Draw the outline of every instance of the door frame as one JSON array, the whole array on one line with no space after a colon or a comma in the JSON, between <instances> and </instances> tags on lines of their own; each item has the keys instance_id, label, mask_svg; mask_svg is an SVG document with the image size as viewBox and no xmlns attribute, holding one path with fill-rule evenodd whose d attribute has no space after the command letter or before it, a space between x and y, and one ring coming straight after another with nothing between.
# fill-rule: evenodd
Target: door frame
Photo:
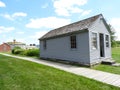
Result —
<instances>
[{"instance_id":1,"label":"door frame","mask_svg":"<svg viewBox=\"0 0 120 90\"><path fill-rule=\"evenodd\" d=\"M100 53L100 57L105 57L105 53L104 42L105 44L104 38L104 34L103 33L99 33L99 43Z\"/></svg>"}]
</instances>

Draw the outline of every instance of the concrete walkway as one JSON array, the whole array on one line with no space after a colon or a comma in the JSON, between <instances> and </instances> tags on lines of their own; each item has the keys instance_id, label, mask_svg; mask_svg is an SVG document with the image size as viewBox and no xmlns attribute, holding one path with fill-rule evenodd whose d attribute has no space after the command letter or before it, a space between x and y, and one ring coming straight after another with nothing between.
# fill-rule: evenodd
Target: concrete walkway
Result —
<instances>
[{"instance_id":1,"label":"concrete walkway","mask_svg":"<svg viewBox=\"0 0 120 90\"><path fill-rule=\"evenodd\" d=\"M55 62L42 60L40 59L36 59L25 57L14 56L12 55L0 53L1 54L3 55L12 57L26 60L42 64L56 68L66 71L72 73L82 76L92 79L105 83L115 86L120 87L120 75L109 73L101 71L91 69L82 67L75 66L69 65L64 64Z\"/></svg>"}]
</instances>

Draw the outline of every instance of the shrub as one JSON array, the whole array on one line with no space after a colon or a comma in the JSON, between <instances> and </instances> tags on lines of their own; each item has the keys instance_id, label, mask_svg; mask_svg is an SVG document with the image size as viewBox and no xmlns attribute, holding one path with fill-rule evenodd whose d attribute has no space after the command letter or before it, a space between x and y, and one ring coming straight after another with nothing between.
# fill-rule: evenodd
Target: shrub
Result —
<instances>
[{"instance_id":1,"label":"shrub","mask_svg":"<svg viewBox=\"0 0 120 90\"><path fill-rule=\"evenodd\" d=\"M25 52L26 56L37 56L38 58L39 54L39 49L30 49Z\"/></svg>"},{"instance_id":2,"label":"shrub","mask_svg":"<svg viewBox=\"0 0 120 90\"><path fill-rule=\"evenodd\" d=\"M22 49L15 49L14 52L14 54L21 54L25 51Z\"/></svg>"},{"instance_id":3,"label":"shrub","mask_svg":"<svg viewBox=\"0 0 120 90\"><path fill-rule=\"evenodd\" d=\"M31 49L25 50L19 47L15 47L12 51L12 54L16 54L28 56L34 56L39 57L39 51L40 53L39 49Z\"/></svg>"},{"instance_id":4,"label":"shrub","mask_svg":"<svg viewBox=\"0 0 120 90\"><path fill-rule=\"evenodd\" d=\"M14 49L12 49L12 54L14 54Z\"/></svg>"},{"instance_id":5,"label":"shrub","mask_svg":"<svg viewBox=\"0 0 120 90\"><path fill-rule=\"evenodd\" d=\"M17 46L12 49L12 54L15 54L15 50L20 49L22 48Z\"/></svg>"}]
</instances>

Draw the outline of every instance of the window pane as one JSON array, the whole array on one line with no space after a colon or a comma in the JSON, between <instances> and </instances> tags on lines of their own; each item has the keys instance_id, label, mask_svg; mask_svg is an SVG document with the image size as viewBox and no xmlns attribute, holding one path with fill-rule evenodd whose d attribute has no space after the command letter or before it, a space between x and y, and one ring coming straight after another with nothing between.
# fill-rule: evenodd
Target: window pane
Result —
<instances>
[{"instance_id":1,"label":"window pane","mask_svg":"<svg viewBox=\"0 0 120 90\"><path fill-rule=\"evenodd\" d=\"M109 37L110 36L106 35L106 47L109 47Z\"/></svg>"},{"instance_id":2,"label":"window pane","mask_svg":"<svg viewBox=\"0 0 120 90\"><path fill-rule=\"evenodd\" d=\"M97 49L97 33L92 33L92 49Z\"/></svg>"},{"instance_id":3,"label":"window pane","mask_svg":"<svg viewBox=\"0 0 120 90\"><path fill-rule=\"evenodd\" d=\"M76 36L71 36L70 38L71 44L71 48L76 48Z\"/></svg>"}]
</instances>

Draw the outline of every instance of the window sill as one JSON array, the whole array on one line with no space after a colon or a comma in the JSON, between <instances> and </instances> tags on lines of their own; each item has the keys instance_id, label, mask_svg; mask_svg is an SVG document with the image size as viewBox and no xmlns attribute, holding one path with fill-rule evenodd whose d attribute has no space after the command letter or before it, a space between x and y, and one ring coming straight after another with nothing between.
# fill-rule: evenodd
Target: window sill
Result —
<instances>
[{"instance_id":1,"label":"window sill","mask_svg":"<svg viewBox=\"0 0 120 90\"><path fill-rule=\"evenodd\" d=\"M76 49L78 48L72 48L69 50L74 51L78 50Z\"/></svg>"},{"instance_id":2,"label":"window sill","mask_svg":"<svg viewBox=\"0 0 120 90\"><path fill-rule=\"evenodd\" d=\"M92 50L97 50L97 48L92 48Z\"/></svg>"}]
</instances>

